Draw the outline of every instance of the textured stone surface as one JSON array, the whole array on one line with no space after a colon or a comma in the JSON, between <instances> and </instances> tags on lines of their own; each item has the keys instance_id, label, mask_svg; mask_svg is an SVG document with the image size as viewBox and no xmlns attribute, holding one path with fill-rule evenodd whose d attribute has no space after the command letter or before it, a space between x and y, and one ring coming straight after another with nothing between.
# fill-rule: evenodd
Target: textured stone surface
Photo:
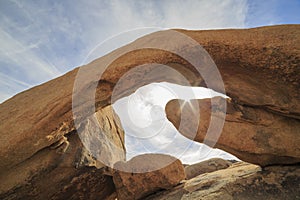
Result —
<instances>
[{"instance_id":1,"label":"textured stone surface","mask_svg":"<svg viewBox=\"0 0 300 200\"><path fill-rule=\"evenodd\" d=\"M64 136L68 139L68 144L67 149L64 143L57 147L57 143L44 147L30 157L18 164L0 172L0 199L78 199L103 199L112 196L116 196L115 192L115 188L111 177L104 175L102 169L104 165L93 157L90 152L86 150L78 136L77 131L72 131ZM98 112L94 115L90 117L86 124L82 127L85 131L85 135L94 140L94 142L99 142L96 149L100 152L93 152L103 159L108 159L108 163L113 163L117 160L124 160L125 156L124 151L120 153L109 146L108 141L117 146L123 149L124 138L124 134L118 122L113 123L112 112L111 107L108 106ZM96 119L103 127L99 128L103 131L96 136L87 135L93 130L93 128ZM102 145L105 138L106 144ZM28 138L29 142L33 138ZM102 144L98 141L102 139Z\"/></svg>"},{"instance_id":2,"label":"textured stone surface","mask_svg":"<svg viewBox=\"0 0 300 200\"><path fill-rule=\"evenodd\" d=\"M207 173L219 170L228 168L232 163L229 161L224 160L220 158L213 158L208 160L193 164L185 167L185 170L186 178L189 179L193 178L201 174Z\"/></svg>"},{"instance_id":3,"label":"textured stone surface","mask_svg":"<svg viewBox=\"0 0 300 200\"><path fill-rule=\"evenodd\" d=\"M190 199L221 200L237 200L241 199L250 200L254 199L261 200L279 200L284 199L291 200L300 198L300 190L299 192L300 181L299 174L300 170L299 166L277 166L267 167L262 170L260 167L252 164L244 163L234 163L233 165L226 169L200 175L168 191L164 191L145 198L148 200L186 200Z\"/></svg>"},{"instance_id":4,"label":"textured stone surface","mask_svg":"<svg viewBox=\"0 0 300 200\"><path fill-rule=\"evenodd\" d=\"M75 133L71 133L67 136L70 143L68 150L63 154L55 152L60 149L44 148L25 161L0 174L0 178L1 182L0 187L0 199L87 199L97 199L100 197L104 198L113 194L115 190L113 182L111 178L102 174L101 169L97 169L96 166L101 167L102 165L97 163L94 159L90 157L84 149L78 137Z\"/></svg>"},{"instance_id":5,"label":"textured stone surface","mask_svg":"<svg viewBox=\"0 0 300 200\"><path fill-rule=\"evenodd\" d=\"M115 167L119 169L113 172L113 178L116 188L119 200L123 200L138 199L142 198L154 192L164 189L169 189L174 186L178 185L181 180L185 179L185 175L183 166L180 161L172 157L167 155L153 154L145 154L133 158L129 161L125 163L123 162L119 162L115 164ZM137 173L137 172L146 170L148 172L141 173ZM158 169L156 168L161 166L165 167Z\"/></svg>"},{"instance_id":6,"label":"textured stone surface","mask_svg":"<svg viewBox=\"0 0 300 200\"><path fill-rule=\"evenodd\" d=\"M227 94L235 101L243 105L262 107L271 112L299 119L300 108L299 93L295 92L299 90L300 71L299 66L299 54L300 30L299 25L288 25L284 26L265 27L246 30L228 30L194 31L177 30L188 35L204 47L215 61L223 78ZM19 94L0 105L1 136L0 145L0 155L1 159L0 170L4 170L28 158L41 149L56 142L59 138L49 141L46 136L58 130L57 135L62 135L74 130L72 111L72 95L74 82L78 68L63 76ZM98 85L95 102L96 109L100 109L110 104L112 92L115 88L115 100L121 97L129 95L141 86L154 81L168 81L177 83L178 79L167 71L155 71L157 65L146 65L142 68L133 71L118 89L114 87L122 76L137 66L149 63L158 63L167 65L181 73L189 79L191 86L205 86L203 80L190 64L178 56L168 52L155 49L143 49L132 51L119 57L115 57L128 49L149 44L160 43L166 40L167 36L162 37L160 31L141 38L134 42L94 61L82 68L86 69L86 73L88 78L81 80L79 88L74 95L78 95L82 97L80 104L75 106L87 105L89 94L96 93L90 89L92 85ZM108 64L109 66L99 81L99 71L103 71ZM176 42L172 45L178 49L182 48ZM151 72L160 76L156 77L150 76ZM89 116L94 113L85 113ZM212 88L218 91L218 87ZM18 126L14 126L17 121Z\"/></svg>"},{"instance_id":7,"label":"textured stone surface","mask_svg":"<svg viewBox=\"0 0 300 200\"><path fill-rule=\"evenodd\" d=\"M1 199L16 199L25 194L29 194L31 199L44 199L50 197L54 197L57 191L63 191L63 185L72 188L69 181L76 177L87 177L97 168L90 168L86 171L79 170L80 166L104 166L95 161L81 145L76 134L73 117L82 122L81 128L93 128L93 124L99 120L101 126L110 133L106 136L116 142L116 146L122 150L124 141L120 133L121 128L108 128L116 126L109 118L101 120L90 108L83 113L73 116L72 111L72 99L74 82L79 69L85 69L88 76L81 81L73 97L80 97L80 101L75 104L75 108L89 108L93 107L104 116L106 112L102 110L119 98L129 95L141 86L154 82L167 81L186 85L188 82L181 82L175 74L165 70L152 63L165 64L176 70L189 79L189 83L193 86L207 86L202 78L188 62L179 56L166 51L155 49L140 49L129 52L119 57L126 49L162 43L162 41L171 42L172 48L183 51L190 46L180 46L178 41L174 42L170 41L168 36L158 32L141 38L130 44L106 55L80 68L74 70L58 78L20 93L8 100L0 104L0 174L1 184L0 195ZM247 129L254 122L260 122L252 116L265 116L270 120L263 122L262 126L271 122L274 118L278 124L278 129L283 130L280 126L290 120L292 124L296 123L300 115L299 93L295 92L299 90L300 71L299 66L299 38L300 32L299 25L265 27L246 30L178 31L188 35L203 46L213 58L217 65L224 81L226 91L236 106L244 108L232 112L247 118L248 120L231 117L238 120L236 128ZM270 158L266 160L259 156L254 156L254 160L262 159L266 163L285 163L291 161L290 156L298 155L299 148L294 148L294 153L290 152L290 148L283 149L291 144L282 143L276 151L276 158ZM110 154L115 156L109 161L110 165L124 156L120 154L97 152L94 148L95 153L102 158ZM258 134L256 138L261 144L258 153L263 152L264 144L267 139ZM69 140L69 147L64 143L57 149L50 149L65 137ZM99 72L103 72L107 65L110 65L100 79ZM278 138L269 142L276 145L281 138ZM120 78L126 75L121 84L117 84ZM219 92L219 85L214 85L213 89ZM108 178L104 178L106 183L111 182ZM250 146L243 144L247 151ZM95 99L90 99L90 95L95 95ZM90 123L86 123L85 118L89 118ZM277 161L278 155L284 156ZM82 133L90 134L87 130ZM144 66L139 69L135 66ZM230 150L235 148L234 143ZM100 143L104 147L106 143Z\"/></svg>"},{"instance_id":8,"label":"textured stone surface","mask_svg":"<svg viewBox=\"0 0 300 200\"><path fill-rule=\"evenodd\" d=\"M197 113L193 112L193 108L188 103L181 107L179 102L176 99L168 103L166 109L168 119L177 127L182 126L181 133L191 139L202 143L205 138L208 145L212 144L216 141L215 147L226 151L233 154L239 158L245 161L263 166L274 164L287 164L300 162L300 151L299 147L300 139L299 135L300 127L300 120L270 112L260 107L241 105L233 101L227 100L227 107L225 123L219 138L212 136L206 134L212 118L216 119L213 123L219 123L220 108L220 104L211 105L211 99L204 99L202 100L195 100L199 105L200 117L198 131L194 138L195 132L189 128L197 124L196 117ZM186 119L183 119L180 126L181 112L187 112ZM225 100L219 97L215 97L216 102ZM211 124L213 128L217 124Z\"/></svg>"},{"instance_id":9,"label":"textured stone surface","mask_svg":"<svg viewBox=\"0 0 300 200\"><path fill-rule=\"evenodd\" d=\"M275 27L267 27L259 29L245 30L238 32L231 30L223 31L210 31L206 32L188 31L183 31L203 45L208 52L212 55L219 69L223 79L226 93L232 100L228 102L228 107L225 125L216 147L220 148L233 154L246 161L263 165L286 163L298 163L300 158L299 137L300 131L299 127L300 111L300 94L294 91L299 91L300 69L300 39L299 35L300 31L299 26L277 26ZM198 101L200 108L202 106L200 126L195 140L201 142L203 141L210 119L210 100ZM179 115L178 111L167 108L168 118L173 122L175 126L179 127L178 123L179 119L172 115ZM192 125L199 123L187 120L187 123L182 126L186 129L180 133L192 139L191 134L187 129ZM212 117L218 118L218 112L215 108ZM209 42L209 38L215 39ZM211 36L206 34L211 32ZM234 36L236 40L231 40ZM195 119L190 116L190 120ZM217 87L213 89L218 91ZM218 34L222 32L222 36ZM185 109L189 109L186 105ZM219 105L212 105L216 107Z\"/></svg>"}]
</instances>

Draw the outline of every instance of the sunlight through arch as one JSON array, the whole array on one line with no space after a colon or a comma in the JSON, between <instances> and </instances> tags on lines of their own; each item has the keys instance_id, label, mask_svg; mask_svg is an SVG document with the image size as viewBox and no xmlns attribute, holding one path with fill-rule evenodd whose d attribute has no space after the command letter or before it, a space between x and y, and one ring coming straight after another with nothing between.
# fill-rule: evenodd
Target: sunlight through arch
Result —
<instances>
[{"instance_id":1,"label":"sunlight through arch","mask_svg":"<svg viewBox=\"0 0 300 200\"><path fill-rule=\"evenodd\" d=\"M215 157L218 157L229 160L239 160L234 156L221 150L208 147L207 145L195 142L181 135L173 125L166 117L165 112L165 107L168 102L173 99L184 99L185 101L181 106L188 104L193 106L190 100L195 98L199 99L210 98L217 96L228 98L228 96L203 87L197 87L183 86L166 82L159 83L152 83L139 88L137 91L130 95L117 100L113 105L114 110L120 118L123 127L125 131L125 142L127 157L126 159L128 160L137 155L148 153L158 153L171 155L178 158L185 164L192 164Z\"/></svg>"}]
</instances>

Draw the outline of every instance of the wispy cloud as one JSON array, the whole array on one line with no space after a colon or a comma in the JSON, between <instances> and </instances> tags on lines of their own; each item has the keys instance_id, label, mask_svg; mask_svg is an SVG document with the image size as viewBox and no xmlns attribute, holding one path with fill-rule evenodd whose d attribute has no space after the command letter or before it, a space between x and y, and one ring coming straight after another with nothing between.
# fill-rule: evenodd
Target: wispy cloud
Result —
<instances>
[{"instance_id":1,"label":"wispy cloud","mask_svg":"<svg viewBox=\"0 0 300 200\"><path fill-rule=\"evenodd\" d=\"M18 92L16 91L21 91L25 89L25 88L29 88L33 86L19 80L14 79L10 76L8 76L0 72L0 99L6 99L16 94Z\"/></svg>"},{"instance_id":2,"label":"wispy cloud","mask_svg":"<svg viewBox=\"0 0 300 200\"><path fill-rule=\"evenodd\" d=\"M171 1L165 0L160 1L154 0L150 1L116 0L78 0L75 4L74 0L56 1L47 0L35 1L8 0L0 2L0 102L23 90L40 83L47 81L68 71L75 67L90 61L141 36L158 29L149 29L122 34L122 37L115 37L99 47L94 49L107 38L125 31L145 27L200 29L241 28L280 23L299 22L299 15L300 3L296 0L283 1L277 0L262 1L258 0L210 0L188 1L176 0ZM199 153L200 144L192 144L187 153L182 159L192 163L191 158L195 159ZM173 136L178 138L182 137L171 131L162 138L153 138L153 142L147 142L150 146L158 142L167 143ZM140 142L129 138L129 146L138 148L137 152L148 152L147 148L136 144ZM180 138L175 146L179 148L178 151L182 151L182 146L190 143ZM223 155L223 152L214 151L214 155ZM87 56L94 48L93 54ZM134 151L128 154L135 155Z\"/></svg>"},{"instance_id":3,"label":"wispy cloud","mask_svg":"<svg viewBox=\"0 0 300 200\"><path fill-rule=\"evenodd\" d=\"M300 17L299 13L300 5L300 1L298 0L290 0L286 1L276 0L268 0L264 1L258 0L250 0L252 1L248 1L247 6L248 8L246 20L245 22L247 27L252 27L272 25L279 24L299 24L300 22Z\"/></svg>"},{"instance_id":4,"label":"wispy cloud","mask_svg":"<svg viewBox=\"0 0 300 200\"><path fill-rule=\"evenodd\" d=\"M98 57L111 50L129 42L144 34L155 31L155 29L133 34L128 34L120 40L117 40L118 44L106 44L107 51L97 49L89 59L85 59L89 52L97 45L111 36L127 30L134 29L141 27L153 27L199 29L234 27L244 27L247 7L247 1L230 0L226 1L221 0L207 1L150 1L94 0L86 1L82 0L74 2L70 0L62 1L32 1L10 0L11 1L0 1L0 40L1 44L0 59L0 72L6 75L3 81L7 78L27 83L29 85L35 85L50 79L68 71L77 66L81 65L84 60L89 61L94 58ZM1 93L5 95L1 97L0 102L12 94L7 90L2 88ZM26 86L19 87L10 86L16 89L16 93L29 87ZM17 82L9 82L13 84L19 85Z\"/></svg>"},{"instance_id":5,"label":"wispy cloud","mask_svg":"<svg viewBox=\"0 0 300 200\"><path fill-rule=\"evenodd\" d=\"M0 57L0 72L13 79L32 85L39 84L68 71L75 67L90 61L141 36L157 29L150 29L146 31L137 31L133 34L128 33L118 39L114 38L97 49L87 58L88 53L106 39L112 36L128 30L147 27L198 29L239 28L285 23L299 23L300 19L298 12L300 8L300 3L296 0L285 1L275 0L262 1L258 0L216 0L208 1L204 0L194 1L190 0L184 1L179 0L169 1L165 0L161 1L105 0L80 0L75 3L71 0L59 1L52 1L48 0L36 1L9 0L0 2L0 40L1 44ZM5 89L0 91L2 95L6 93L5 98L0 98L0 102L11 95ZM17 87L16 93L29 87Z\"/></svg>"},{"instance_id":6,"label":"wispy cloud","mask_svg":"<svg viewBox=\"0 0 300 200\"><path fill-rule=\"evenodd\" d=\"M6 70L12 72L17 70L10 67L12 65L18 67L18 71L23 75L23 80L34 83L35 80L42 81L48 78L52 78L59 74L59 72L56 67L46 62L38 57L33 51L33 49L38 48L37 44L26 45L11 37L6 31L0 30L0 44L1 42L0 58L2 61L6 61L8 65L1 67L2 71L5 67Z\"/></svg>"},{"instance_id":7,"label":"wispy cloud","mask_svg":"<svg viewBox=\"0 0 300 200\"><path fill-rule=\"evenodd\" d=\"M255 1L249 1L248 8L248 14L246 20L247 25L251 27L252 26L272 25L273 25L275 21L278 21L278 15L276 15L276 7L278 3L278 1L277 0L261 1L253 0Z\"/></svg>"}]
</instances>

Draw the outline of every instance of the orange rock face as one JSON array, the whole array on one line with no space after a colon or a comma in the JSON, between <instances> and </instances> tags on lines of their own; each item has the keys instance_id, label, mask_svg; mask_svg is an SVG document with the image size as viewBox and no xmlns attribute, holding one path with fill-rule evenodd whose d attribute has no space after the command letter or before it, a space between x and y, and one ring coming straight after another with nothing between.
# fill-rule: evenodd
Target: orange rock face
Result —
<instances>
[{"instance_id":1,"label":"orange rock face","mask_svg":"<svg viewBox=\"0 0 300 200\"><path fill-rule=\"evenodd\" d=\"M200 142L204 142L208 145L214 146L229 152L244 161L264 166L278 164L287 164L298 163L300 160L300 153L299 146L300 138L299 136L300 124L299 120L274 113L267 110L259 106L248 106L239 104L233 101L227 100L227 110L224 125L219 137L207 134L208 127L214 129L214 124L210 124L213 119L217 124L220 117L220 104L211 104L211 99L205 99L201 100L192 100L198 104L200 113L195 113L189 103L181 106L182 101L173 100L167 104L166 110L168 119L177 127L181 126L181 133L185 136L193 140ZM197 125L199 125L196 135L190 127ZM186 112L186 119L180 121L181 117L181 112ZM226 101L220 97L214 97L215 102ZM196 115L200 114L199 121L196 121Z\"/></svg>"},{"instance_id":2,"label":"orange rock face","mask_svg":"<svg viewBox=\"0 0 300 200\"><path fill-rule=\"evenodd\" d=\"M119 200L139 199L148 195L156 191L163 189L169 189L179 184L181 180L185 179L185 174L183 166L180 161L172 157L167 155L153 154L145 154L133 158L129 161L125 163L121 162L116 163L114 168L120 169L113 172L113 178L116 188ZM143 173L137 173L143 171Z\"/></svg>"},{"instance_id":3,"label":"orange rock face","mask_svg":"<svg viewBox=\"0 0 300 200\"><path fill-rule=\"evenodd\" d=\"M103 174L104 163L100 162L101 159L106 159L108 165L120 160L125 160L124 141L124 133L119 123L112 115L113 114L111 106L107 106L90 117L86 124L82 126L88 139L86 139L86 144L96 143L98 145L93 154L85 148L75 129L69 133L67 128L63 129L59 129L54 133L59 133L57 137L67 132L64 136L66 139L64 143L58 142L55 134L53 138L53 143L39 150L28 158L17 164L0 171L0 199L99 199L103 199L116 196L114 183L111 177ZM29 153L31 149L36 147L34 141L35 137L29 137L25 142L32 142L32 148L24 149L22 152L18 152L19 147L14 150L17 151L7 155L10 156L24 152L24 155ZM98 121L101 125L101 134L96 135L92 133ZM16 162L20 157L10 157L9 160ZM113 144L124 151L114 151ZM7 163L1 163L3 167L9 163L6 159ZM94 157L98 155L99 160Z\"/></svg>"},{"instance_id":4,"label":"orange rock face","mask_svg":"<svg viewBox=\"0 0 300 200\"><path fill-rule=\"evenodd\" d=\"M90 63L53 80L25 91L0 104L0 199L18 199L28 193L28 198L33 199L58 198L76 191L73 186L77 185L87 192L87 186L78 183L77 177L81 177L83 181L94 174L98 167L100 173L104 163L97 163L95 155L105 159L109 158L109 165L113 165L116 161L125 159L124 134L121 126L116 117L112 117L111 106L117 99L129 95L140 87L149 83L165 81L185 85L206 87L207 85L203 78L188 61L178 55L161 49L147 48L138 49L138 47L149 46L166 42L174 49L183 53L194 46L184 46L176 40L171 41L166 32L159 32L145 36ZM204 47L215 61L224 83L226 93L232 100L228 102L224 129L217 143L218 147L230 152L244 160L262 165L277 164L285 164L299 162L299 142L300 98L299 94L300 78L300 48L300 25L288 25L284 26L265 27L246 30L177 31L188 36ZM78 127L85 136L92 135L96 123L100 124L102 148L93 150L94 157L87 152L78 137ZM103 198L113 195L112 180L104 175L98 175L108 187L99 187L99 191L103 191ZM167 114L169 118L176 126L180 114L176 107ZM180 80L173 71L161 69L158 64L166 65L188 79L186 82ZM197 132L196 141L202 142L204 136L202 131L208 128L202 125ZM88 76L77 83L77 75L83 68ZM199 104L204 105L203 110L210 110L211 106L205 100ZM205 125L211 118L206 113L201 118ZM107 138L122 152L115 151L112 144L107 146ZM211 88L222 92L218 83ZM81 108L88 108L83 112L73 112ZM92 146L94 140L88 140L88 144ZM215 78L207 73L211 81ZM209 70L209 66L203 65L204 68ZM80 99L75 104L73 99ZM101 78L98 72L103 72ZM188 132L181 133L188 136ZM126 52L129 48L134 50ZM215 112L209 114L213 117ZM122 84L117 83L122 79ZM216 109L219 105L213 105ZM80 167L85 168L81 172Z\"/></svg>"},{"instance_id":5,"label":"orange rock face","mask_svg":"<svg viewBox=\"0 0 300 200\"><path fill-rule=\"evenodd\" d=\"M298 188L299 188L300 179L299 176L300 170L299 166L274 166L266 167L262 170L259 166L242 162L237 162L230 166L229 168L208 173L203 174L191 179L168 191L163 191L152 195L144 199L149 200L175 200L179 199L183 200L194 199L217 200L248 199L246 200L260 199L258 200L269 199L279 200L284 199L297 199L300 193Z\"/></svg>"},{"instance_id":6,"label":"orange rock face","mask_svg":"<svg viewBox=\"0 0 300 200\"><path fill-rule=\"evenodd\" d=\"M185 170L186 178L189 179L193 178L201 174L212 172L219 170L228 168L228 167L233 164L230 161L224 160L220 158L213 158L208 160L193 164L185 167Z\"/></svg>"},{"instance_id":7,"label":"orange rock face","mask_svg":"<svg viewBox=\"0 0 300 200\"><path fill-rule=\"evenodd\" d=\"M218 67L223 80L226 93L231 99L227 104L227 110L225 114L225 123L218 141L214 135L205 135L212 120L222 123L220 119L222 115L219 111L225 109L224 105L218 104L223 100L212 99L214 101L211 106L211 99L193 101L200 108L200 120L195 121L196 117L190 104L185 104L184 109L188 117L181 122L182 128L181 133L189 138L199 142L206 140L207 144L216 146L235 155L245 161L262 165L299 163L300 159L299 137L300 133L300 95L299 91L300 87L300 57L300 39L299 35L300 31L299 26L278 26L258 29L244 30L238 33L233 30L211 32L183 31L203 45L214 59ZM168 118L178 129L182 111L177 103L173 101L166 108ZM188 129L200 124L196 133ZM212 132L219 124L215 123L211 128ZM214 41L208 41L213 37Z\"/></svg>"}]
</instances>

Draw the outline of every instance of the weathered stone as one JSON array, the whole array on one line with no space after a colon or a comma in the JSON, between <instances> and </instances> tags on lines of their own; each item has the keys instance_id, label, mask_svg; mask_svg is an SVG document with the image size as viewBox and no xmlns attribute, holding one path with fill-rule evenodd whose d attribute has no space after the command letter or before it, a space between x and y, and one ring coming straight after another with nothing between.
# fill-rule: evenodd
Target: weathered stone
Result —
<instances>
[{"instance_id":1,"label":"weathered stone","mask_svg":"<svg viewBox=\"0 0 300 200\"><path fill-rule=\"evenodd\" d=\"M264 107L264 109L280 114L299 119L300 113L299 93L295 92L299 90L300 71L299 64L299 25L288 25L284 26L263 27L246 30L191 31L177 30L188 35L204 47L213 58L217 65L223 78L227 94L234 100L244 105ZM0 156L2 161L0 165L0 171L17 164L28 158L41 149L52 144L60 139L62 135L66 134L74 129L72 111L72 101L73 87L78 68L63 76L19 94L0 104L1 137L0 144ZM166 81L179 83L177 77L164 70L157 70L158 77L148 76L156 69L157 65L144 65L149 63L158 63L166 65L186 76L192 86L206 86L202 79L188 62L178 56L168 52L156 49L141 49L132 51L119 57L126 50L146 44L150 46L168 40L167 35L159 32L151 34L94 61L79 69L85 69L87 78L82 80L74 95L82 98L77 106L92 105L98 110L112 103L111 96L116 89L114 101L121 97L129 95L141 86L153 82ZM134 70L127 79L123 81L119 88L114 88L122 76L137 66L144 66L144 68ZM96 97L92 103L88 102L90 96L84 94L95 94L91 87L97 85ZM56 132L59 137L50 141L46 136ZM102 77L96 76L102 71L109 65ZM177 43L173 42L174 49L182 48ZM85 113L88 117L94 113ZM218 87L212 88L218 91ZM188 50L188 46L183 47ZM18 126L14 126L17 121Z\"/></svg>"},{"instance_id":2,"label":"weathered stone","mask_svg":"<svg viewBox=\"0 0 300 200\"><path fill-rule=\"evenodd\" d=\"M193 178L201 174L207 173L219 170L228 168L232 163L229 161L224 160L220 158L213 158L211 159L197 163L190 165L186 166L185 169L186 178L189 179Z\"/></svg>"},{"instance_id":3,"label":"weathered stone","mask_svg":"<svg viewBox=\"0 0 300 200\"><path fill-rule=\"evenodd\" d=\"M164 189L169 189L179 184L181 180L185 179L185 175L183 166L180 161L172 157L167 155L153 154L145 154L133 158L129 161L125 163L123 162L119 162L115 164L115 168L118 169L113 172L113 178L116 188L119 200L126 200L139 199L159 190ZM158 167L163 166L162 169ZM142 171L144 173L138 173Z\"/></svg>"},{"instance_id":4,"label":"weathered stone","mask_svg":"<svg viewBox=\"0 0 300 200\"><path fill-rule=\"evenodd\" d=\"M65 135L68 142L67 144L54 143L41 149L30 157L20 163L0 172L0 199L84 199L104 199L115 194L115 188L111 177L104 175L102 171L104 164L95 159L96 154L102 159L107 159L107 164L112 163L118 160L125 160L124 150L121 152L115 151L109 144L117 146L123 150L124 138L124 134L118 121L112 122L118 118L113 118L113 112L109 105L89 118L86 124L82 126L87 138L93 139L96 142L102 139L106 139L107 144L98 143L96 148L98 152L94 152L94 155L84 147L75 130ZM103 126L99 128L102 130L97 136L89 134L96 125L93 121L97 121ZM33 138L28 138L28 140L33 140Z\"/></svg>"},{"instance_id":5,"label":"weathered stone","mask_svg":"<svg viewBox=\"0 0 300 200\"><path fill-rule=\"evenodd\" d=\"M227 101L228 107L223 131L215 146L229 152L246 161L262 165L298 163L300 159L299 137L300 101L300 94L294 91L299 91L300 69L299 49L300 37L294 36L295 32L299 33L300 29L296 27L283 26L286 35L281 35L278 31L280 27L267 27L250 31L244 31L239 33L230 30L224 31L222 36L218 36L219 31L213 32L208 37L207 32L194 32L182 31L197 40L213 57L218 67L224 83L226 94L231 98L231 102ZM211 109L210 100L199 100L200 112L200 121L196 121L188 104L183 108L192 115L183 123L181 133L186 136L199 142L203 142L210 121L213 119L222 123L219 117L217 100L214 99L214 112L211 116ZM178 107L173 109L171 108L166 108L168 117L176 127L179 127L179 114ZM188 129L200 123L196 137ZM214 144L214 139L205 138L207 143ZM208 42L209 37L214 37L214 41ZM169 105L176 106L173 100ZM230 40L231 37L236 37L235 41ZM211 128L213 128L219 124L213 124ZM285 40L280 40L277 38L285 38ZM215 90L218 91L216 86Z\"/></svg>"},{"instance_id":6,"label":"weathered stone","mask_svg":"<svg viewBox=\"0 0 300 200\"><path fill-rule=\"evenodd\" d=\"M217 200L237 200L241 199L250 200L255 199L259 200L270 199L278 200L285 199L298 199L300 196L299 186L300 188L300 178L299 176L300 170L299 166L277 166L267 167L262 170L259 166L242 162L238 162L226 169L200 175L170 190L161 192L147 197L146 200L183 200L194 199Z\"/></svg>"},{"instance_id":7,"label":"weathered stone","mask_svg":"<svg viewBox=\"0 0 300 200\"><path fill-rule=\"evenodd\" d=\"M51 147L44 148L25 161L0 174L0 199L32 199L36 200L43 199L99 199L99 198L103 199L113 194L115 191L114 185L111 177L102 174L100 169L95 168L98 167L102 167L101 163L98 164L84 149L78 137L74 132L67 135L70 144L66 152L62 154L57 152L58 149L51 149Z\"/></svg>"},{"instance_id":8,"label":"weathered stone","mask_svg":"<svg viewBox=\"0 0 300 200\"><path fill-rule=\"evenodd\" d=\"M300 139L299 135L300 125L300 121L296 119L284 116L265 110L260 107L241 105L231 100L227 100L227 108L224 126L218 139L215 135L211 136L206 134L212 118L215 123L221 123L219 117L222 104L217 104L211 105L211 99L204 99L202 100L193 100L191 104L199 103L199 107L200 115L199 122L195 120L198 113L193 112L194 109L188 104L181 106L177 100L173 100L167 104L166 110L168 119L178 128L180 125L182 134L191 139L200 142L206 141L208 145L216 143L215 147L226 151L245 161L263 166L274 164L288 164L300 162L300 151L299 147ZM194 130L190 130L191 127L196 125L200 123L195 137ZM181 116L181 112L187 112L186 118L180 122ZM220 97L215 97L213 102L226 101ZM211 124L212 128L217 124Z\"/></svg>"},{"instance_id":9,"label":"weathered stone","mask_svg":"<svg viewBox=\"0 0 300 200\"><path fill-rule=\"evenodd\" d=\"M169 52L157 49L143 47L161 43L165 40L174 49L182 51L188 50L191 46L181 46L177 41L173 43L165 32L161 31L141 38L132 43L96 60L85 66L76 69L60 77L21 93L0 104L0 160L1 198L18 198L29 191L34 192L29 198L36 199L44 199L50 197L60 190L65 181L81 175L76 167L90 165L102 166L77 143L73 141L76 136L74 121L73 117L82 122L80 128L89 127L97 121L97 115L90 108L95 107L95 111L101 111L120 98L129 95L141 86L154 82L167 81L184 85L201 86L206 87L206 83L189 62L179 56ZM300 32L299 25L265 27L246 30L190 31L177 30L188 35L204 47L213 58L219 69L224 82L226 91L234 103L241 106L245 109L256 109L247 113L243 111L243 115L253 120L254 114L267 112L269 117L273 114L277 121L282 117L280 124L287 120L299 120L300 112L299 82L300 78L299 57L299 38ZM124 139L114 131L119 130L112 128L107 136L116 142L116 146L123 149ZM175 74L161 68L156 63L167 65L188 78L188 82L182 82ZM291 158L285 159L285 155L291 156L290 152L282 152L283 146L290 146L284 142L276 152L281 154L280 162L271 159L272 163L285 163ZM87 77L79 81L77 90L73 90L74 84L78 70L86 69ZM81 101L74 103L75 110L80 107L89 108L83 113L72 113L72 97ZM124 155L118 153L108 162L110 166ZM113 121L103 119L100 125L108 128L110 123L115 128ZM249 121L239 120L239 128L249 127ZM50 148L58 145L60 154ZM133 46L137 49L122 55L125 50L132 49ZM71 167L60 169L66 161ZM213 85L212 89L220 91L219 85ZM50 179L53 190L46 184ZM257 137L260 142L264 143L265 138ZM299 152L298 146L294 151L293 156ZM89 124L85 124L87 117L91 120ZM34 184L34 180L39 180L40 185ZM117 84L123 76L122 84ZM105 160L107 154L101 154ZM98 73L104 72L102 78ZM258 156L254 159L258 160L262 158ZM137 70L136 66L143 66ZM73 148L78 144L80 148ZM270 163L268 159L263 163ZM96 148L94 152L98 156Z\"/></svg>"}]
</instances>

